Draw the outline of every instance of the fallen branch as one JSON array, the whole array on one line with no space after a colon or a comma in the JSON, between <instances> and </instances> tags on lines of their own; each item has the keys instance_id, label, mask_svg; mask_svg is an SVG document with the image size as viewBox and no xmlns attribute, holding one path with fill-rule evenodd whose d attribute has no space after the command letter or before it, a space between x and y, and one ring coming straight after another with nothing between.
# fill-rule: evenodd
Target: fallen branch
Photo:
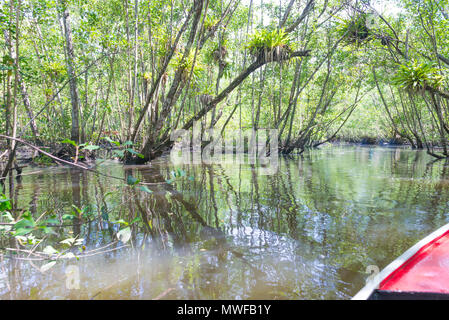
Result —
<instances>
[{"instance_id":1,"label":"fallen branch","mask_svg":"<svg viewBox=\"0 0 449 320\"><path fill-rule=\"evenodd\" d=\"M28 261L45 261L50 260L54 261L63 260L67 260L67 258L63 255L68 252L67 250L55 255L50 255L43 252L29 250L14 248L4 248L3 250L10 252L20 252L28 254L26 257L16 256L12 256L8 258L19 260ZM129 247L129 245L123 245L112 249L104 250L107 247L117 242L112 243L101 248L95 249L76 256L76 258L84 258L102 254L119 250L123 248Z\"/></svg>"},{"instance_id":2,"label":"fallen branch","mask_svg":"<svg viewBox=\"0 0 449 320\"><path fill-rule=\"evenodd\" d=\"M153 299L151 300L159 300L163 298L172 291L176 290L174 289L176 288L170 288L166 290Z\"/></svg>"},{"instance_id":3,"label":"fallen branch","mask_svg":"<svg viewBox=\"0 0 449 320\"><path fill-rule=\"evenodd\" d=\"M89 167L86 167L77 163L70 162L57 157L45 151L40 148L33 145L19 138L16 138L0 134L0 138L3 138L16 141L17 142L21 143L28 146L37 151L49 157L54 160L54 161L63 163L79 169L81 169L92 172L96 174L111 178L127 182L125 178L113 176L98 172L98 171L93 169ZM146 185L156 185L165 184L163 183L140 183L140 182L137 184ZM0 180L5 179L5 177L1 178L0 179Z\"/></svg>"},{"instance_id":4,"label":"fallen branch","mask_svg":"<svg viewBox=\"0 0 449 320\"><path fill-rule=\"evenodd\" d=\"M90 169L90 168L61 159L37 147L19 138L12 137L0 134L0 137L3 138L16 141L28 146L41 153L53 159L53 160L61 162L77 168L80 168L86 170L93 171L95 170Z\"/></svg>"},{"instance_id":5,"label":"fallen branch","mask_svg":"<svg viewBox=\"0 0 449 320\"><path fill-rule=\"evenodd\" d=\"M4 150L6 151L1 154L0 155L0 159L4 157L8 152L8 150Z\"/></svg>"}]
</instances>

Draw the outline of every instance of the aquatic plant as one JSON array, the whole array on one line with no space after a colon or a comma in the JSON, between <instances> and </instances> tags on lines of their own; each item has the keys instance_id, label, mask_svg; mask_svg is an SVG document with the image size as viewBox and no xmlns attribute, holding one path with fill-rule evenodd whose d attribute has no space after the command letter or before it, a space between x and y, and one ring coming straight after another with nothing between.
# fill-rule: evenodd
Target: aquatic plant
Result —
<instances>
[{"instance_id":1,"label":"aquatic plant","mask_svg":"<svg viewBox=\"0 0 449 320\"><path fill-rule=\"evenodd\" d=\"M98 218L98 209L94 211L94 206L88 205L79 208L73 204L71 212L58 217L57 215L50 212L45 212L36 220L29 211L23 212L16 217L12 215L13 209L11 201L6 195L0 193L0 240L8 243L12 238L18 244L14 247L9 248L3 246L0 249L0 257L5 253L11 254L11 257L26 261L41 261L42 265L38 268L41 272L45 272L54 266L59 261L73 259L79 260L81 258L103 253L105 251L116 250L128 246L127 243L130 239L131 235L131 225L140 221L139 216L129 223L123 220L113 221L109 221L109 215L101 209L102 215L102 219L118 226L118 230L116 233L116 240L100 248L96 248L92 250L87 250L85 246L85 240L78 235L74 237L70 230L75 220L87 222L91 222ZM120 241L123 244L113 249L108 248Z\"/></svg>"}]
</instances>

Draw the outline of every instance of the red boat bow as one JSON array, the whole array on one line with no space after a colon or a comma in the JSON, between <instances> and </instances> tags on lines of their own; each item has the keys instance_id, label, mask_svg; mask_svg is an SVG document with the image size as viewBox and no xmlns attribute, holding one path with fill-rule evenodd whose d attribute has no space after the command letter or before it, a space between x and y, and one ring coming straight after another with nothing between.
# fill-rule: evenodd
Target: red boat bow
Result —
<instances>
[{"instance_id":1,"label":"red boat bow","mask_svg":"<svg viewBox=\"0 0 449 320\"><path fill-rule=\"evenodd\" d=\"M447 232L440 237L432 241L421 249L405 263L383 281L381 282L379 290L399 291L420 292L427 292L444 293L449 294L449 232Z\"/></svg>"},{"instance_id":2,"label":"red boat bow","mask_svg":"<svg viewBox=\"0 0 449 320\"><path fill-rule=\"evenodd\" d=\"M382 299L449 299L449 223L422 240L416 244L388 266L376 277L374 281L370 281L359 293L353 297L353 300Z\"/></svg>"}]
</instances>

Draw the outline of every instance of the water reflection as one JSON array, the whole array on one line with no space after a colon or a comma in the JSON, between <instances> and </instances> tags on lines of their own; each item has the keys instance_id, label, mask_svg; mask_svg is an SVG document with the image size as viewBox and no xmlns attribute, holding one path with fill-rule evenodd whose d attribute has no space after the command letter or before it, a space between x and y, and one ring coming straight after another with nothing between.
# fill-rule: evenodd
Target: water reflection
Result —
<instances>
[{"instance_id":1,"label":"water reflection","mask_svg":"<svg viewBox=\"0 0 449 320\"><path fill-rule=\"evenodd\" d=\"M25 171L21 182L12 189L16 213L26 208L37 217L46 212L61 216L77 207L91 214L88 219L74 219L72 225L57 232L81 236L89 249L100 248L115 241L119 226L114 221L136 221L132 226L131 247L117 250L121 243L113 243L105 253L82 259L62 262L43 274L29 262L3 257L0 272L0 297L4 299L28 298L35 299L67 298L78 299L285 299L348 299L363 286L367 265L377 265L382 268L422 237L449 221L449 163L434 162L423 152L402 149L343 147L312 151L299 158L281 159L278 173L274 175L261 175L257 166L232 164L196 165L174 167L164 158L147 166L123 166L110 162L100 165L98 169L110 175L125 177L132 175L146 183L152 194L126 186L121 181L78 170L61 168L31 168ZM80 290L67 290L65 271L70 264L79 268ZM172 170L185 170L186 176L169 184L165 183ZM14 244L0 243L3 248Z\"/></svg>"}]
</instances>

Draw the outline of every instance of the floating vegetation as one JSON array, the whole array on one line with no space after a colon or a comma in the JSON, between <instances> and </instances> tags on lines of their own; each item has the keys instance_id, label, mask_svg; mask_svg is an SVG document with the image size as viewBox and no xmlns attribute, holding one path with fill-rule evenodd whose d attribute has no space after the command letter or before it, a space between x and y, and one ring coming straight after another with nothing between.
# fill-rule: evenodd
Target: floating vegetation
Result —
<instances>
[{"instance_id":1,"label":"floating vegetation","mask_svg":"<svg viewBox=\"0 0 449 320\"><path fill-rule=\"evenodd\" d=\"M55 265L58 261L62 260L79 259L121 249L121 248L128 247L127 243L130 238L130 224L121 220L110 222L119 225L123 225L116 234L117 240L101 247L88 250L85 246L85 239L71 235L70 230L75 220L86 222L92 221L97 218L91 206L86 206L81 209L72 204L73 211L60 217L50 212L45 212L36 220L29 211L22 212L18 217L14 217L11 199L0 193L0 241L3 244L0 249L0 256L20 260L33 262L40 261L44 263L38 269L43 273L47 271ZM17 246L5 246L6 243L10 243L13 238ZM107 215L104 211L102 217L108 221ZM138 220L134 219L133 223ZM52 244L48 244L49 240Z\"/></svg>"}]
</instances>

